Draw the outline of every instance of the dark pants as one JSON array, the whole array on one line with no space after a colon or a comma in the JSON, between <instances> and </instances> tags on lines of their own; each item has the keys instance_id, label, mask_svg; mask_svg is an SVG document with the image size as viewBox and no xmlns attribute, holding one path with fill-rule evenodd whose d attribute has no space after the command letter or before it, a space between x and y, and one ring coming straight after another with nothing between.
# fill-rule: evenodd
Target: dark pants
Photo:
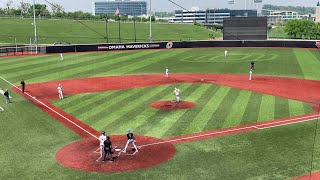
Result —
<instances>
[{"instance_id":1,"label":"dark pants","mask_svg":"<svg viewBox=\"0 0 320 180\"><path fill-rule=\"evenodd\" d=\"M24 94L25 90L25 86L22 86L22 91Z\"/></svg>"},{"instance_id":2,"label":"dark pants","mask_svg":"<svg viewBox=\"0 0 320 180\"><path fill-rule=\"evenodd\" d=\"M113 159L112 157L112 153L110 148L105 148L103 158L104 162L106 159L107 154L108 156L110 161L114 160Z\"/></svg>"}]
</instances>

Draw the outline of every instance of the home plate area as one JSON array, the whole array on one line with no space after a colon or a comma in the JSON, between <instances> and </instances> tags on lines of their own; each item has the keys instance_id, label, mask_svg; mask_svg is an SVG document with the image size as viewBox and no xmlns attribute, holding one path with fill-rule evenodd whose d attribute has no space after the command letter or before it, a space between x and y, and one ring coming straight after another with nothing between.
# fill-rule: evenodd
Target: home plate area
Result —
<instances>
[{"instance_id":1,"label":"home plate area","mask_svg":"<svg viewBox=\"0 0 320 180\"><path fill-rule=\"evenodd\" d=\"M113 156L116 159L113 161L108 161L108 156L106 161L96 161L100 156L99 151L96 151L99 146L99 141L94 138L89 138L69 144L59 150L56 154L56 159L61 165L75 169L80 170L92 172L119 172L128 171L151 167L167 161L173 157L176 151L175 147L170 143L164 143L156 144L163 141L156 138L144 136L136 136L136 143L138 147L142 146L140 150L135 153L135 149L129 146L126 153L121 153L121 151L124 147L126 143L126 135L115 135L110 138L115 151L114 150Z\"/></svg>"}]
</instances>

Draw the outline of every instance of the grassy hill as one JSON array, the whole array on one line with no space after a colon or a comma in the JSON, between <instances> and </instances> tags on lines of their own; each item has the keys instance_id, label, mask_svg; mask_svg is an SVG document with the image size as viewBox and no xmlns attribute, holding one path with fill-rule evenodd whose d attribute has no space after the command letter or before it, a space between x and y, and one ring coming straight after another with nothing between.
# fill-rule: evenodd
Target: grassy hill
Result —
<instances>
[{"instance_id":1,"label":"grassy hill","mask_svg":"<svg viewBox=\"0 0 320 180\"><path fill-rule=\"evenodd\" d=\"M106 23L102 21L81 21L81 23L74 20L59 20L37 19L37 28L40 44L51 44L55 42L66 42L74 44L93 43L104 43L108 41L105 39L106 33ZM154 41L167 41L171 40L175 41L194 40L207 40L210 30L203 27L186 24L152 24L152 33ZM0 43L8 43L14 44L16 39L18 44L22 43L26 44L30 43L30 38L33 43L34 32L33 21L32 19L0 18L0 22L1 26L0 31ZM135 38L134 23L129 23L121 22L121 42L134 42ZM137 22L136 25L136 36L137 42L149 42L149 24ZM108 22L108 32L109 42L119 42L119 22ZM217 36L221 36L221 34L217 34ZM84 26L80 23L86 24Z\"/></svg>"}]
</instances>

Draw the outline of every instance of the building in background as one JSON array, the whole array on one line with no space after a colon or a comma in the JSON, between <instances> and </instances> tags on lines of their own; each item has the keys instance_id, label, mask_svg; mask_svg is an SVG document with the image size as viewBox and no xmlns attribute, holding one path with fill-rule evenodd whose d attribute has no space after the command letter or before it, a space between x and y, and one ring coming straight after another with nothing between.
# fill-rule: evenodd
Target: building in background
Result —
<instances>
[{"instance_id":1,"label":"building in background","mask_svg":"<svg viewBox=\"0 0 320 180\"><path fill-rule=\"evenodd\" d=\"M93 1L92 4L92 14L94 15L107 14L114 15L118 7L120 11L121 16L122 15L141 16L147 14L147 5L146 1L139 1L121 0L117 0L109 1L103 0L105 1L99 0L101 1Z\"/></svg>"},{"instance_id":2,"label":"building in background","mask_svg":"<svg viewBox=\"0 0 320 180\"><path fill-rule=\"evenodd\" d=\"M319 23L320 23L320 2L318 2L316 7L316 11L315 14L316 12L315 17L315 21Z\"/></svg>"},{"instance_id":3,"label":"building in background","mask_svg":"<svg viewBox=\"0 0 320 180\"><path fill-rule=\"evenodd\" d=\"M298 19L306 19L308 18L304 15L299 15L299 13L294 11L288 11L270 10L264 10L263 8L262 13L262 15L265 16L267 16L268 20L268 24L275 24L279 22L284 22L289 20Z\"/></svg>"},{"instance_id":4,"label":"building in background","mask_svg":"<svg viewBox=\"0 0 320 180\"><path fill-rule=\"evenodd\" d=\"M257 15L257 10L240 10L220 9L209 9L205 10L192 10L188 11L182 10L176 10L175 12L175 16L173 20L174 23L193 23L195 22L203 24L223 24L223 19L229 17L256 17Z\"/></svg>"}]
</instances>

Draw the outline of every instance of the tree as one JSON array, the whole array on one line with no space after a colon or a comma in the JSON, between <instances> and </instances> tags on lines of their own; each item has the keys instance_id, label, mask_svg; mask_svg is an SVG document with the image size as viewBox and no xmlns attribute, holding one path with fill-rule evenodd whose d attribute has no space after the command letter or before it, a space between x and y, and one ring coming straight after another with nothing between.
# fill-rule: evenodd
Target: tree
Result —
<instances>
[{"instance_id":1,"label":"tree","mask_svg":"<svg viewBox=\"0 0 320 180\"><path fill-rule=\"evenodd\" d=\"M44 4L35 4L35 15L37 16L41 16L48 17L50 14L48 10L46 5ZM32 14L33 14L33 5L32 5L29 10L29 13Z\"/></svg>"},{"instance_id":2,"label":"tree","mask_svg":"<svg viewBox=\"0 0 320 180\"><path fill-rule=\"evenodd\" d=\"M31 4L22 2L20 2L20 4L19 8L21 12L21 15L25 15L28 14L29 10L30 12Z\"/></svg>"},{"instance_id":3,"label":"tree","mask_svg":"<svg viewBox=\"0 0 320 180\"><path fill-rule=\"evenodd\" d=\"M52 8L51 6L52 11L52 15L55 16L61 17L64 12L64 10L63 6L57 3L52 3Z\"/></svg>"},{"instance_id":4,"label":"tree","mask_svg":"<svg viewBox=\"0 0 320 180\"><path fill-rule=\"evenodd\" d=\"M307 20L291 20L285 23L285 32L289 35L295 38L302 38L300 37L309 38L316 37L319 32L319 24L318 26L315 22Z\"/></svg>"}]
</instances>

